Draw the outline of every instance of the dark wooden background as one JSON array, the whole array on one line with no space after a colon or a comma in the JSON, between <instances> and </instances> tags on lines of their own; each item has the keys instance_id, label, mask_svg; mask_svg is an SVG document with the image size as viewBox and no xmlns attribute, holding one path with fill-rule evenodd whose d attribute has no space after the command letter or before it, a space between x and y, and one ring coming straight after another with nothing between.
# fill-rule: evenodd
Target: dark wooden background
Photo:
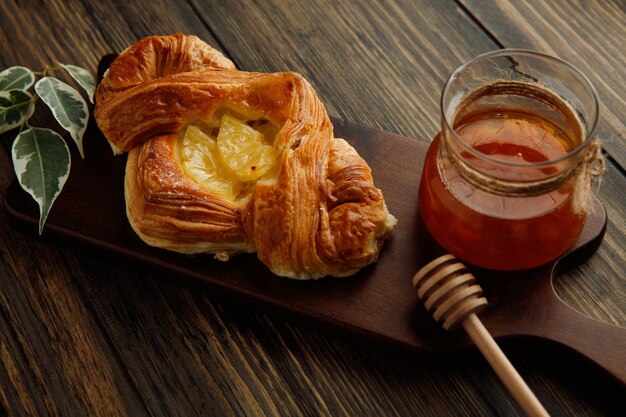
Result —
<instances>
[{"instance_id":1,"label":"dark wooden background","mask_svg":"<svg viewBox=\"0 0 626 417\"><path fill-rule=\"evenodd\" d=\"M483 359L475 353L433 362L390 349L373 348L345 337L320 332L216 298L206 291L184 287L86 252L18 233L9 223L3 208L0 214L0 416L92 415L225 416L245 415L326 416L475 416L522 415ZM438 100L443 83L452 69L479 53L503 47L523 47L555 54L575 64L594 81L603 103L599 137L603 139L608 169L596 193L606 206L610 222L604 242L595 256L555 281L557 292L568 304L586 315L626 327L625 213L626 209L625 75L626 5L623 1L576 2L570 1L379 1L167 1L7 0L0 2L0 68L21 64L36 69L57 61L84 66L95 72L101 55L122 50L143 36L181 31L199 36L225 53L240 69L262 71L295 70L309 78L332 116L428 142L439 129ZM618 416L626 409L626 388L576 356L548 344L504 342L505 351L552 415ZM0 135L0 197L14 179L9 150L13 134ZM50 124L50 116L39 106L38 124Z\"/></svg>"}]
</instances>

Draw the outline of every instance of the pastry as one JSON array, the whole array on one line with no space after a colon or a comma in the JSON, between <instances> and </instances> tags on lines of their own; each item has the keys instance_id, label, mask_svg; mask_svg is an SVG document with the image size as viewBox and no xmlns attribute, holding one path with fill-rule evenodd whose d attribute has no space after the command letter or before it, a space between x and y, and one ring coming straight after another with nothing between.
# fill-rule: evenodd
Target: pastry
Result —
<instances>
[{"instance_id":1,"label":"pastry","mask_svg":"<svg viewBox=\"0 0 626 417\"><path fill-rule=\"evenodd\" d=\"M301 76L293 72L261 73L238 71L230 60L194 36L177 35L146 38L132 45L113 62L97 89L95 115L96 121L115 152L129 152L125 177L125 195L128 220L135 231L147 244L183 253L212 253L222 261L239 252L256 252L260 260L276 275L299 279L319 278L328 275L339 277L351 275L377 259L384 239L388 237L396 221L387 209L381 191L375 187L369 166L346 141L333 137L333 127L322 104L310 84Z\"/></svg>"}]
</instances>

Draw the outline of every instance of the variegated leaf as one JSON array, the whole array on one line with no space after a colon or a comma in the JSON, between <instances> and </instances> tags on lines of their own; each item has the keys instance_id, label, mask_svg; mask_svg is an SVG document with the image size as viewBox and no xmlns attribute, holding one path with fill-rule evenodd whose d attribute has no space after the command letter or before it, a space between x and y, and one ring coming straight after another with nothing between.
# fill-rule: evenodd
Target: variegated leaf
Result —
<instances>
[{"instance_id":1,"label":"variegated leaf","mask_svg":"<svg viewBox=\"0 0 626 417\"><path fill-rule=\"evenodd\" d=\"M21 187L33 197L39 206L40 210L39 229L39 234L41 234L52 205L61 191L69 175L71 163L69 148L61 136L50 129L38 128L30 128L17 135L12 147L12 156L15 172Z\"/></svg>"},{"instance_id":2,"label":"variegated leaf","mask_svg":"<svg viewBox=\"0 0 626 417\"><path fill-rule=\"evenodd\" d=\"M48 105L56 119L62 127L68 131L76 143L82 157L84 158L83 146L82 142L84 133L86 129L88 120L88 109L87 105L79 93L72 87L54 78L48 77L44 77L35 84L35 90L44 103Z\"/></svg>"},{"instance_id":3,"label":"variegated leaf","mask_svg":"<svg viewBox=\"0 0 626 417\"><path fill-rule=\"evenodd\" d=\"M27 68L19 66L15 66L6 69L0 73L0 91L5 91L17 89L20 90L25 90L31 87L35 81L35 77L32 71Z\"/></svg>"},{"instance_id":4,"label":"variegated leaf","mask_svg":"<svg viewBox=\"0 0 626 417\"><path fill-rule=\"evenodd\" d=\"M87 92L90 102L93 103L96 86L95 77L84 68L72 65L59 63L82 88Z\"/></svg>"},{"instance_id":5,"label":"variegated leaf","mask_svg":"<svg viewBox=\"0 0 626 417\"><path fill-rule=\"evenodd\" d=\"M34 107L31 94L26 91L20 90L11 90L7 91L0 91L0 133L2 133L22 125L33 115Z\"/></svg>"}]
</instances>

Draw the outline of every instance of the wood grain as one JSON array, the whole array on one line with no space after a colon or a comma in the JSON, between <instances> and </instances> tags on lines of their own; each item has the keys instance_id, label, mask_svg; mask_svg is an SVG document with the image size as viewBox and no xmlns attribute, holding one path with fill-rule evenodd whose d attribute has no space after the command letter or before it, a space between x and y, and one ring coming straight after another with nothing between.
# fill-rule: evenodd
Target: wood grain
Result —
<instances>
[{"instance_id":1,"label":"wood grain","mask_svg":"<svg viewBox=\"0 0 626 417\"><path fill-rule=\"evenodd\" d=\"M467 9L503 47L533 49L558 56L572 63L588 76L598 91L601 103L601 122L596 136L602 140L603 146L622 168L626 168L626 73L622 70L626 64L624 49L626 42L626 14L623 1L575 2L565 0L546 2L538 0L522 2L510 0L502 1L492 4L478 0L460 0Z\"/></svg>"},{"instance_id":2,"label":"wood grain","mask_svg":"<svg viewBox=\"0 0 626 417\"><path fill-rule=\"evenodd\" d=\"M105 407L130 415L324 415L341 416L522 415L482 359L472 356L432 365L298 327L227 302L219 302L209 293L163 282L159 273L144 274L78 251L60 248L14 232L2 211L0 218L0 289L5 294L0 317L0 415L87 415L111 415L93 405L99 400L83 396L89 386L114 387ZM54 59L92 68L102 54L121 50L142 35L179 31L195 33L233 57L240 68L252 70L294 69L309 76L333 115L427 141L438 129L437 102L443 79L458 65L475 54L498 47L499 42L455 2L390 0L371 6L369 2L235 1L229 3L172 1L47 1L23 0L0 2L1 67L20 64L38 68ZM505 343L505 351L553 415L612 416L626 408L624 389L576 358L545 346L516 349L515 343ZM622 288L624 220L623 173L613 164L599 193L613 221L597 256L556 282L561 294L580 310L613 323L624 323ZM4 150L0 151L0 196L14 176L6 153L11 137L1 135ZM95 351L78 360L74 371L70 371L64 352ZM20 333L28 333L28 346L40 346L41 357L25 353ZM40 108L36 123L52 125L48 114ZM88 365L95 362L112 371L100 372ZM600 31L588 33L596 41L603 36ZM39 269L56 273L44 279ZM607 83L615 79L615 73L607 72ZM67 305L76 310L60 313ZM51 340L65 343L50 347Z\"/></svg>"},{"instance_id":3,"label":"wood grain","mask_svg":"<svg viewBox=\"0 0 626 417\"><path fill-rule=\"evenodd\" d=\"M382 3L369 7L347 2L329 2L320 7L308 9L302 2L287 7L278 1L257 8L243 5L249 13L239 14L227 7L207 7L197 3L198 12L210 24L223 28L215 33L221 44L227 44L239 68L272 71L290 69L301 72L310 79L331 113L347 120L401 134L421 140L429 140L438 129L438 98L445 78L456 66L479 53L498 48L498 44L487 37L453 4L440 2L408 4ZM626 183L619 166L609 161L603 184L594 190L607 207L610 221L607 239L598 256L589 261L588 271L598 271L593 280L583 279L577 269L556 281L557 291L577 310L615 324L626 325L626 311L623 305L623 296L626 292L626 266L620 261L626 242L626 200L613 198ZM328 50L337 50L342 56L340 63L332 60L327 63L318 59ZM415 22L433 22L438 29L420 31ZM611 290L603 292L591 287L597 278ZM293 45L294 38L304 34L304 45ZM367 25L350 21L365 16ZM573 285L564 288L561 284L569 280ZM262 37L254 35L258 29L266 35ZM312 16L305 23L299 16ZM354 41L365 37L368 42L361 43ZM435 47L435 38L442 43ZM372 77L376 87L371 89ZM338 109L333 103L342 103ZM433 71L441 63L440 70Z\"/></svg>"},{"instance_id":4,"label":"wood grain","mask_svg":"<svg viewBox=\"0 0 626 417\"><path fill-rule=\"evenodd\" d=\"M231 55L242 69L282 70L288 68L312 77L312 82L331 113L361 124L403 134L421 140L429 140L438 129L438 99L445 78L457 65L482 52L500 47L472 24L466 21L468 16L460 13L456 4L439 2L415 4L382 2L371 9L358 2L328 2L321 7L308 9L301 3L289 8L284 7L277 1L257 9L249 5L250 13L241 15L226 7L216 6L209 10L199 8L199 13L212 25L229 22L224 29L215 33L221 44L228 44ZM626 240L626 200L618 197L620 187L626 187L620 166L609 160L604 180L594 191L605 204L609 215L609 231L598 255L589 260L585 272L575 268L556 281L557 291L571 306L584 313L622 326L626 325L626 309L622 306L626 287L626 265L622 262ZM459 62L448 69L434 72L432 67L445 60ZM262 27L267 36L243 36L243 31ZM293 46L294 37L307 33L305 47ZM340 70L336 60L323 53L332 49L342 56ZM315 20L319 25L304 21L300 16L324 14ZM432 47L433 32L445 43L440 48ZM413 22L433 22L431 29L421 30ZM366 45L353 45L360 36L368 36ZM334 108L333 103L342 103L341 109ZM435 29L445 24L445 32ZM624 54L617 54L615 59L624 59ZM368 88L369 83L377 88ZM415 90L405 86L416 86Z\"/></svg>"},{"instance_id":5,"label":"wood grain","mask_svg":"<svg viewBox=\"0 0 626 417\"><path fill-rule=\"evenodd\" d=\"M123 182L125 158L113 156L103 134L93 127L87 132L86 141L92 145L85 148L93 159L88 163L80 160L73 163L73 174L55 204L56 210L47 219L48 236L58 241L93 247L97 252L110 252L112 259L124 260L128 263L178 275L176 282L195 285L227 297L238 303L280 313L287 318L301 317L322 328L336 327L339 332L349 332L382 342L414 348L420 354L449 352L464 346L468 341L442 334L429 317L416 308L416 299L407 281L421 265L430 259L433 246L417 216L419 178L411 178L394 171L395 166L402 166L410 172L420 172L427 148L425 144L385 132L348 123L335 122L335 134L347 140L369 163L378 187L382 190L388 208L400 221L377 263L344 280L328 279L317 282L302 282L275 278L254 256L239 256L226 263L217 261L210 256L185 256L151 247L140 241L128 223L123 202ZM554 296L551 283L552 264L536 270L517 273L478 274L479 279L493 277L492 281L481 281L485 290L505 301L494 305L489 312L490 329L494 337L534 335L560 342L587 356L625 384L626 372L621 356L626 346L626 330L608 326L601 327L577 314L558 314L562 303ZM606 229L606 214L600 202L595 199L581 235L565 259L582 259L593 254L599 245ZM10 216L29 233L36 235L38 228L38 210L31 198L14 183L5 196L5 205ZM583 340L592 335L595 341L602 341L599 346L584 344ZM524 306L536 312L530 318L517 306ZM539 281L544 285L529 285Z\"/></svg>"},{"instance_id":6,"label":"wood grain","mask_svg":"<svg viewBox=\"0 0 626 417\"><path fill-rule=\"evenodd\" d=\"M0 264L0 325L2 329L0 353L6 378L0 379L0 398L9 415L67 415L74 411L78 413L122 416L129 414L142 415L144 410L134 388L127 380L125 370L114 360L110 360L115 355L81 296L57 249L31 239L25 239L7 224L5 215L0 221L0 250L2 257ZM0 178L1 189L6 191L6 184L11 177L3 174ZM0 155L0 165L7 167L10 162L3 151Z\"/></svg>"},{"instance_id":7,"label":"wood grain","mask_svg":"<svg viewBox=\"0 0 626 417\"><path fill-rule=\"evenodd\" d=\"M227 45L230 55L241 69L253 71L298 71L311 81L330 114L359 124L384 130L429 142L439 129L438 102L443 83L455 68L475 55L498 47L465 13L459 13L456 3L448 1L388 1L376 2L341 0L328 0L309 3L303 1L286 3L279 0L272 0L257 4L251 1L240 1L236 8L219 2L208 7L202 1L192 0L199 14L210 26L220 29L213 31L220 44Z\"/></svg>"}]
</instances>

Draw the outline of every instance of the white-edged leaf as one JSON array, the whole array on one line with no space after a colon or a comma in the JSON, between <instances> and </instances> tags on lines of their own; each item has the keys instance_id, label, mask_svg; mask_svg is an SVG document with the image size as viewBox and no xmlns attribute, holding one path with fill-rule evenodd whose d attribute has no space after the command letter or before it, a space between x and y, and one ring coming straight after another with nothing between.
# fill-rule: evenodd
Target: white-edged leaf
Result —
<instances>
[{"instance_id":1,"label":"white-edged leaf","mask_svg":"<svg viewBox=\"0 0 626 417\"><path fill-rule=\"evenodd\" d=\"M25 67L19 66L15 66L6 69L0 73L0 91L15 90L13 89L25 90L31 87L35 81L35 77L32 71Z\"/></svg>"},{"instance_id":2,"label":"white-edged leaf","mask_svg":"<svg viewBox=\"0 0 626 417\"><path fill-rule=\"evenodd\" d=\"M35 106L32 101L32 97L29 92L17 89L6 91L0 91L0 133L2 133L20 126L28 120L33 115Z\"/></svg>"},{"instance_id":3,"label":"white-edged leaf","mask_svg":"<svg viewBox=\"0 0 626 417\"><path fill-rule=\"evenodd\" d=\"M53 204L63 187L69 175L71 165L70 152L65 140L58 134L52 130L43 128L30 128L17 135L12 147L12 159L17 178L22 188L32 196L40 207L39 234L43 232L43 227Z\"/></svg>"},{"instance_id":4,"label":"white-edged leaf","mask_svg":"<svg viewBox=\"0 0 626 417\"><path fill-rule=\"evenodd\" d=\"M87 126L88 118L89 114L87 105L77 90L65 83L54 78L48 77L44 77L35 84L35 90L44 103L48 105L56 119L62 127L68 131L76 143L78 147L80 154L84 158L82 139Z\"/></svg>"},{"instance_id":5,"label":"white-edged leaf","mask_svg":"<svg viewBox=\"0 0 626 417\"><path fill-rule=\"evenodd\" d=\"M70 75L86 92L88 96L91 103L95 102L94 101L94 96L96 88L96 84L95 79L91 73L84 68L68 64L59 63Z\"/></svg>"}]
</instances>

